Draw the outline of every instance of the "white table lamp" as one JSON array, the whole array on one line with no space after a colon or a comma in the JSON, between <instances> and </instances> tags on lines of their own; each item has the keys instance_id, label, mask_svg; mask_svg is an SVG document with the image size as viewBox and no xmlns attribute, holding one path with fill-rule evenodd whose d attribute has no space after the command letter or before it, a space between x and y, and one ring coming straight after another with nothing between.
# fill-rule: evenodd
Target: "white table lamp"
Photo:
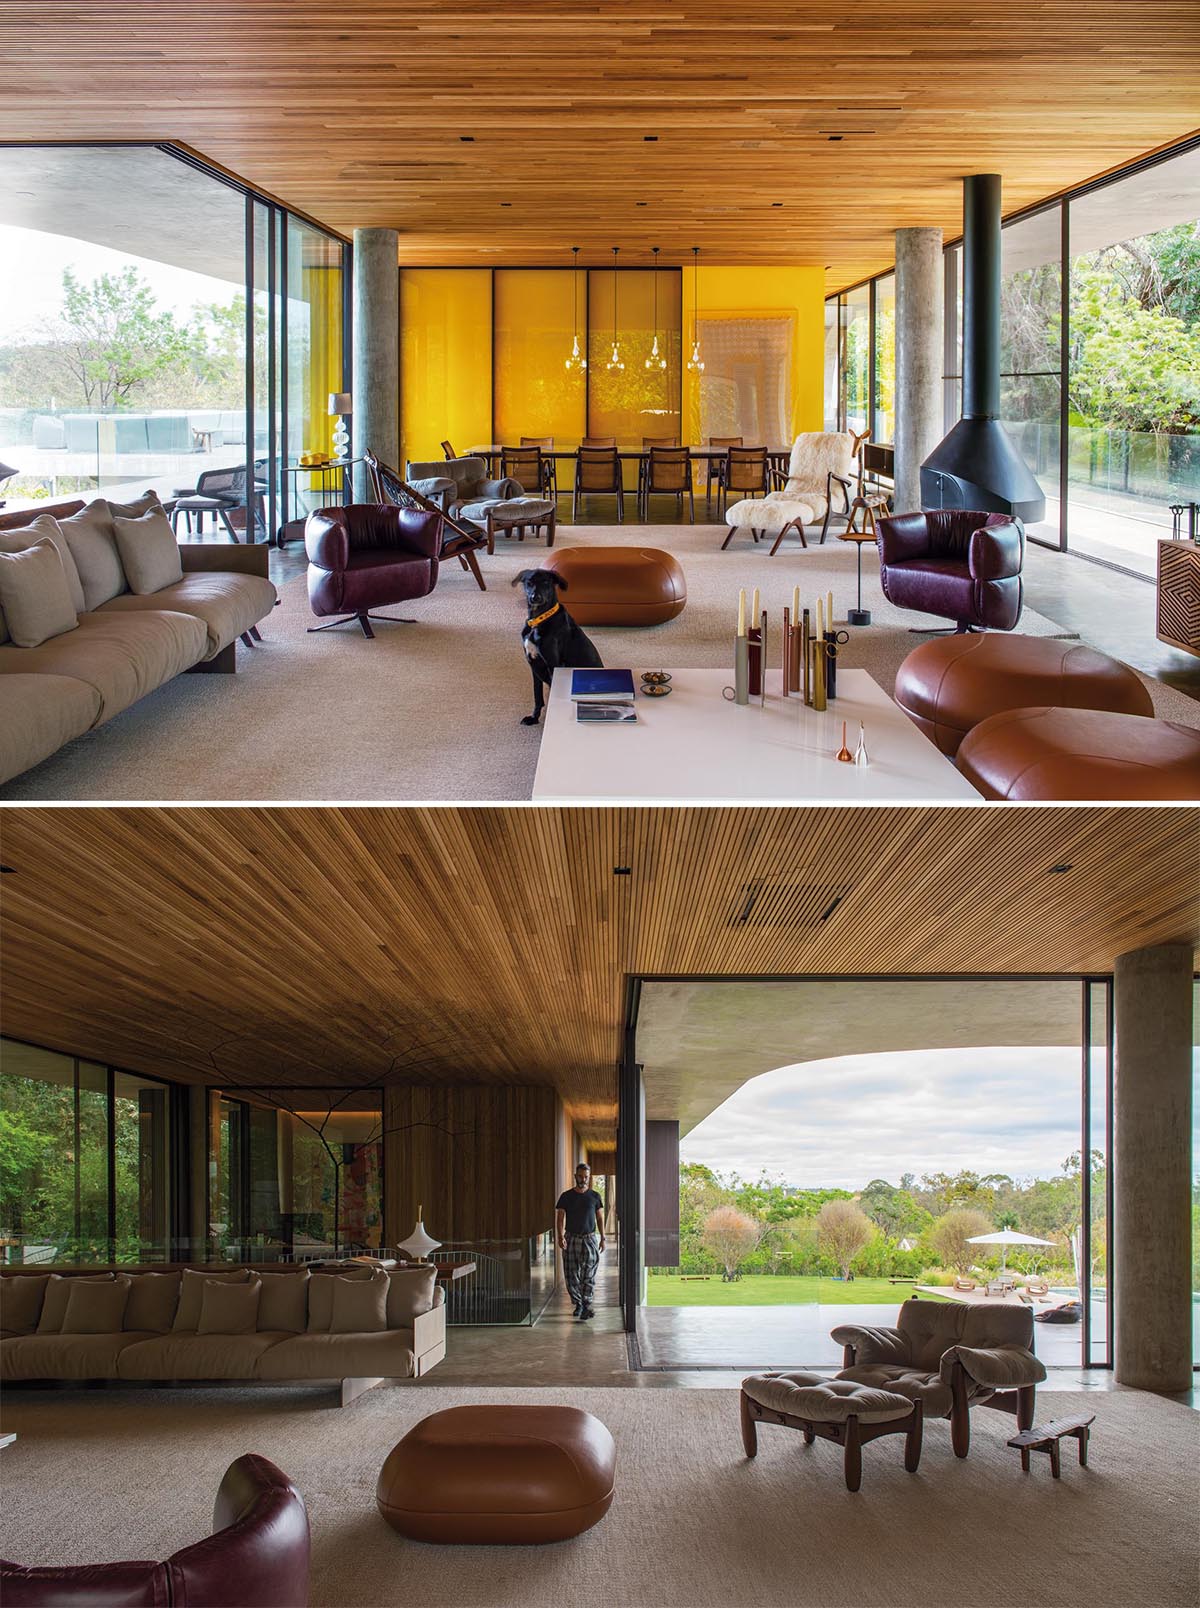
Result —
<instances>
[{"instance_id":1,"label":"white table lamp","mask_svg":"<svg viewBox=\"0 0 1200 1608\"><path fill-rule=\"evenodd\" d=\"M336 458L344 459L349 456L350 438L345 419L352 414L352 393L329 393L327 412L329 416L338 418L338 424L333 435L333 445Z\"/></svg>"},{"instance_id":2,"label":"white table lamp","mask_svg":"<svg viewBox=\"0 0 1200 1608\"><path fill-rule=\"evenodd\" d=\"M417 1222L412 1233L407 1240L398 1243L397 1249L408 1253L418 1260L423 1260L434 1250L440 1246L441 1242L432 1239L425 1230L422 1209L419 1205Z\"/></svg>"}]
</instances>

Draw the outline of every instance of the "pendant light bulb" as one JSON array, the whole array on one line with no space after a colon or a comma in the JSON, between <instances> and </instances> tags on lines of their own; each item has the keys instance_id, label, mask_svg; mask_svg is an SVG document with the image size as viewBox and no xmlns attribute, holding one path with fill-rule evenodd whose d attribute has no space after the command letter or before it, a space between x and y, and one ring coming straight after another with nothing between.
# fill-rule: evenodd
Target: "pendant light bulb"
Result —
<instances>
[{"instance_id":1,"label":"pendant light bulb","mask_svg":"<svg viewBox=\"0 0 1200 1608\"><path fill-rule=\"evenodd\" d=\"M621 356L618 335L618 283L617 260L620 248L612 247L614 263L613 270L614 275L613 292L613 332L610 356L606 366L609 371L622 371L625 366Z\"/></svg>"},{"instance_id":2,"label":"pendant light bulb","mask_svg":"<svg viewBox=\"0 0 1200 1608\"><path fill-rule=\"evenodd\" d=\"M573 282L573 340L571 354L565 361L565 370L573 373L586 371L587 360L580 347L578 308L578 257L580 248L576 246L572 248L573 256L572 276Z\"/></svg>"},{"instance_id":3,"label":"pendant light bulb","mask_svg":"<svg viewBox=\"0 0 1200 1608\"><path fill-rule=\"evenodd\" d=\"M700 373L704 371L705 365L701 357L699 341L699 323L698 300L699 278L699 247L693 246L694 264L694 298L693 321L693 346L691 355L687 363L687 369L691 372Z\"/></svg>"}]
</instances>

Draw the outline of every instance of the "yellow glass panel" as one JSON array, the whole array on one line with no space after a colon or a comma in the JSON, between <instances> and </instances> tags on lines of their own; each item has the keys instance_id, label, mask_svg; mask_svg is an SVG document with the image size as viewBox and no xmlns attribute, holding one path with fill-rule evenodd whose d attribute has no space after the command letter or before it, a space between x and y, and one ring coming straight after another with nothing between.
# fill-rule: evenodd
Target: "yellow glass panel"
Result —
<instances>
[{"instance_id":1,"label":"yellow glass panel","mask_svg":"<svg viewBox=\"0 0 1200 1608\"><path fill-rule=\"evenodd\" d=\"M473 446L492 443L492 338L490 270L402 269L400 273L401 379L401 460L426 462L443 459L440 442L447 438L460 456Z\"/></svg>"},{"instance_id":2,"label":"yellow glass panel","mask_svg":"<svg viewBox=\"0 0 1200 1608\"><path fill-rule=\"evenodd\" d=\"M496 269L494 275L494 430L497 443L516 446L522 436L553 437L556 446L576 447L585 430L586 378L580 370L568 371L564 365L572 350L576 311L571 269ZM582 271L577 275L579 320L582 346L586 275Z\"/></svg>"},{"instance_id":3,"label":"yellow glass panel","mask_svg":"<svg viewBox=\"0 0 1200 1608\"><path fill-rule=\"evenodd\" d=\"M683 376L683 409L689 441L702 445L709 435L743 435L747 445L784 446L798 433L823 429L824 273L818 268L757 268L701 264L699 272L700 345L705 368L701 375L685 370ZM688 265L683 272L685 355L690 354L694 337L695 271Z\"/></svg>"},{"instance_id":4,"label":"yellow glass panel","mask_svg":"<svg viewBox=\"0 0 1200 1608\"><path fill-rule=\"evenodd\" d=\"M660 358L666 357L666 368L646 366L655 336L654 318L655 276L651 271L619 270L616 274L595 268L589 274L589 348L588 435L615 436L619 447L640 447L646 438L680 438L680 328L681 286L678 271L664 268L657 273L658 343ZM614 339L614 279L616 283L616 336L622 368L609 367ZM636 464L625 464L626 488L636 486Z\"/></svg>"}]
</instances>

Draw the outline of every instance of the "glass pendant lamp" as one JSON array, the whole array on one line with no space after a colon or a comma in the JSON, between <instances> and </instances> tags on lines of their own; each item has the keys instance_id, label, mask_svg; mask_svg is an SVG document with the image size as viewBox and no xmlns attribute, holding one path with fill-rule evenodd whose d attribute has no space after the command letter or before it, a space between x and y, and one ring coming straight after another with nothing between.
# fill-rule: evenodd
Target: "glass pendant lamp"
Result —
<instances>
[{"instance_id":1,"label":"glass pendant lamp","mask_svg":"<svg viewBox=\"0 0 1200 1608\"><path fill-rule=\"evenodd\" d=\"M666 357L660 353L658 330L657 263L660 247L656 246L652 249L654 258L653 281L654 325L653 342L649 356L645 360L644 367L648 370L665 370L667 366Z\"/></svg>"},{"instance_id":2,"label":"glass pendant lamp","mask_svg":"<svg viewBox=\"0 0 1200 1608\"><path fill-rule=\"evenodd\" d=\"M693 247L694 263L694 303L693 326L693 349L686 366L689 372L702 373L705 366L701 356L699 341L699 314L698 310L699 270L699 247Z\"/></svg>"},{"instance_id":3,"label":"glass pendant lamp","mask_svg":"<svg viewBox=\"0 0 1200 1608\"><path fill-rule=\"evenodd\" d=\"M565 369L569 372L581 372L587 369L587 360L580 347L578 308L578 257L580 248L576 246L572 248L573 254L573 342L571 354L565 361Z\"/></svg>"},{"instance_id":4,"label":"glass pendant lamp","mask_svg":"<svg viewBox=\"0 0 1200 1608\"><path fill-rule=\"evenodd\" d=\"M620 247L613 247L614 266L613 305L613 335L610 356L606 364L606 368L611 371L618 371L623 370L625 366L621 356L618 338L618 281L617 260Z\"/></svg>"}]
</instances>

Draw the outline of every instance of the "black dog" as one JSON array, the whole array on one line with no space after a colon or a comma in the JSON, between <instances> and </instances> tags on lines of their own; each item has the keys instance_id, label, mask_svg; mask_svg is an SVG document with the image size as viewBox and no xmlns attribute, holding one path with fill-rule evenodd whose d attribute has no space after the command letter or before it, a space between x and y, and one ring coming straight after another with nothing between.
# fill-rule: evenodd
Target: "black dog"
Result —
<instances>
[{"instance_id":1,"label":"black dog","mask_svg":"<svg viewBox=\"0 0 1200 1608\"><path fill-rule=\"evenodd\" d=\"M550 686L555 668L602 667L603 662L595 646L558 600L558 592L567 590L568 582L555 572L547 569L526 569L517 574L511 583L524 585L527 617L522 632L522 643L532 674L534 686L534 708L532 714L521 719L524 725L537 725L544 705L544 690Z\"/></svg>"}]
</instances>

